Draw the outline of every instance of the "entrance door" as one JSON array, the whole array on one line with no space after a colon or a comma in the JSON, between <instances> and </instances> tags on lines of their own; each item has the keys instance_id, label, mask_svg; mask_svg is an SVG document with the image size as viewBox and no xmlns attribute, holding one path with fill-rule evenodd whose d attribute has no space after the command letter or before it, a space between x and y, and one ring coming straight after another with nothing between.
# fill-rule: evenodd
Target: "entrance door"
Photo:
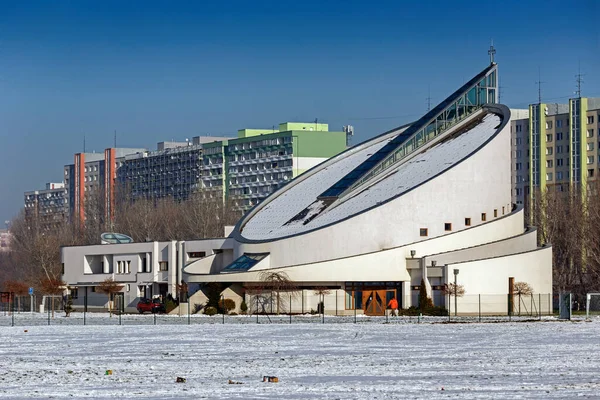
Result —
<instances>
[{"instance_id":1,"label":"entrance door","mask_svg":"<svg viewBox=\"0 0 600 400\"><path fill-rule=\"evenodd\" d=\"M376 316L380 316L385 315L386 303L386 290L364 290L363 293L363 310L366 315Z\"/></svg>"}]
</instances>

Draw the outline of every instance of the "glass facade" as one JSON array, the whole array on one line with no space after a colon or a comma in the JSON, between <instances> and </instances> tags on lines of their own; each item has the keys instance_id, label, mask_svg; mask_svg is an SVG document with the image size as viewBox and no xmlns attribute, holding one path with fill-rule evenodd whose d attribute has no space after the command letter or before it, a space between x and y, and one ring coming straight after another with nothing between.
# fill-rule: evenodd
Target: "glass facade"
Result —
<instances>
[{"instance_id":1,"label":"glass facade","mask_svg":"<svg viewBox=\"0 0 600 400\"><path fill-rule=\"evenodd\" d=\"M395 165L403 159L467 117L485 105L497 102L497 64L491 65L430 111L424 116L341 179L318 197L322 199L337 198L343 195L347 190L356 188L368 180Z\"/></svg>"}]
</instances>

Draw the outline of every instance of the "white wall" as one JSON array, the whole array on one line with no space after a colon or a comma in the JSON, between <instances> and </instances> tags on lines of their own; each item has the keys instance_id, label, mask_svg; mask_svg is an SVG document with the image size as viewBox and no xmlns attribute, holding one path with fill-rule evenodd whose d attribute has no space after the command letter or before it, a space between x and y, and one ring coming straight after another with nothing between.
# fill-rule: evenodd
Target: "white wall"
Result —
<instances>
[{"instance_id":1,"label":"white wall","mask_svg":"<svg viewBox=\"0 0 600 400\"><path fill-rule=\"evenodd\" d=\"M235 258L244 253L270 252L272 267L318 262L354 255L369 253L445 235L444 222L452 223L453 233L465 229L465 218L470 217L473 226L482 224L481 213L486 213L488 222L502 217L502 206L505 214L510 213L511 202L510 149L510 128L508 124L494 139L475 154L434 179L396 199L362 214L323 229L278 241L256 244L238 243L235 249ZM471 246L516 235L522 232L522 219L519 228L509 227L505 230L491 233L489 237L478 237L469 242L458 244L452 248ZM419 237L419 228L427 228L430 232L428 238ZM498 210L498 217L494 219L494 209ZM495 160L492 166L489 160Z\"/></svg>"}]
</instances>

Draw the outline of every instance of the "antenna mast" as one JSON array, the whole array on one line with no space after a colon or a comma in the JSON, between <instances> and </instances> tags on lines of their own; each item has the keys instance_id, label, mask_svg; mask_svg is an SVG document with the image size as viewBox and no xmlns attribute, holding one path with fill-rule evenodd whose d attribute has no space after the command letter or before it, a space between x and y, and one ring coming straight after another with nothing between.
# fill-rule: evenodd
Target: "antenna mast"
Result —
<instances>
[{"instance_id":1,"label":"antenna mast","mask_svg":"<svg viewBox=\"0 0 600 400\"><path fill-rule=\"evenodd\" d=\"M579 62L578 73L575 77L576 77L577 88L576 92L577 98L580 98L581 96L581 87L583 82L584 82L582 78L585 75L581 73L580 63Z\"/></svg>"},{"instance_id":2,"label":"antenna mast","mask_svg":"<svg viewBox=\"0 0 600 400\"><path fill-rule=\"evenodd\" d=\"M117 132L118 131L114 130L114 148L118 147L117 146Z\"/></svg>"},{"instance_id":3,"label":"antenna mast","mask_svg":"<svg viewBox=\"0 0 600 400\"><path fill-rule=\"evenodd\" d=\"M542 102L542 90L541 88L543 83L546 83L542 81L541 80L541 70L539 66L538 69L538 80L536 83L538 86L538 103L541 104Z\"/></svg>"},{"instance_id":4,"label":"antenna mast","mask_svg":"<svg viewBox=\"0 0 600 400\"><path fill-rule=\"evenodd\" d=\"M426 98L427 102L427 111L430 111L431 109L431 103L430 88L430 84L428 87L428 97Z\"/></svg>"}]
</instances>

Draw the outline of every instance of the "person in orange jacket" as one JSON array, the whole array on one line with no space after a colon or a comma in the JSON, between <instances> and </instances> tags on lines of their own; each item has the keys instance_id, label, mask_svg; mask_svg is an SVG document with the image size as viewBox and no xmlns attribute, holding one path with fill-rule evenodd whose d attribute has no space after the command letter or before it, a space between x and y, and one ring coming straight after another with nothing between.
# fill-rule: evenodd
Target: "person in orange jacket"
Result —
<instances>
[{"instance_id":1,"label":"person in orange jacket","mask_svg":"<svg viewBox=\"0 0 600 400\"><path fill-rule=\"evenodd\" d=\"M389 302L388 301L387 307L392 310L391 313L392 316L396 316L397 315L398 307L398 302L394 296Z\"/></svg>"}]
</instances>

